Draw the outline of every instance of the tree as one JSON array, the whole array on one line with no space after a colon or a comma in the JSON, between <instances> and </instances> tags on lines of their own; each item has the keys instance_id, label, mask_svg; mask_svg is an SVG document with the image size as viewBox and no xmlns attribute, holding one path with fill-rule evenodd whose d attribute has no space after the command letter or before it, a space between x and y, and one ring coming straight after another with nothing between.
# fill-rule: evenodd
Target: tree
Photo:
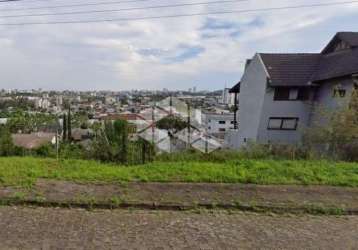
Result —
<instances>
[{"instance_id":1,"label":"tree","mask_svg":"<svg viewBox=\"0 0 358 250\"><path fill-rule=\"evenodd\" d=\"M10 156L14 154L15 150L15 146L14 146L10 130L5 126L0 126L0 156Z\"/></svg>"},{"instance_id":2,"label":"tree","mask_svg":"<svg viewBox=\"0 0 358 250\"><path fill-rule=\"evenodd\" d=\"M71 121L72 123L71 110L71 106L69 106L68 110L67 125L67 138L69 142L72 141L72 128Z\"/></svg>"},{"instance_id":3,"label":"tree","mask_svg":"<svg viewBox=\"0 0 358 250\"><path fill-rule=\"evenodd\" d=\"M128 125L127 121L122 120L118 120L114 122L110 121L105 123L104 130L98 130L96 138L92 145L92 149L94 158L104 161L112 161L122 163L127 163L128 159Z\"/></svg>"},{"instance_id":4,"label":"tree","mask_svg":"<svg viewBox=\"0 0 358 250\"><path fill-rule=\"evenodd\" d=\"M123 163L127 163L128 147L128 122L124 120L118 120L113 123L114 130L114 138L115 142L118 146L118 151L116 155L116 157L119 161Z\"/></svg>"},{"instance_id":5,"label":"tree","mask_svg":"<svg viewBox=\"0 0 358 250\"><path fill-rule=\"evenodd\" d=\"M186 128L188 123L185 121L184 121L179 117L172 115L171 115L159 120L156 124L156 126L157 128L167 130L173 133L176 133Z\"/></svg>"},{"instance_id":6,"label":"tree","mask_svg":"<svg viewBox=\"0 0 358 250\"><path fill-rule=\"evenodd\" d=\"M63 140L64 142L67 141L67 118L66 114L64 114L63 117Z\"/></svg>"}]
</instances>

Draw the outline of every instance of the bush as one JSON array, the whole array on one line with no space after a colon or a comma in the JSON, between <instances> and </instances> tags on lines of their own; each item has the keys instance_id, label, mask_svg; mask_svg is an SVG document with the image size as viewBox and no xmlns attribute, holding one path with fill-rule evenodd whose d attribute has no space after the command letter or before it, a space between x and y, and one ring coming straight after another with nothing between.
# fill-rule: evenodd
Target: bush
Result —
<instances>
[{"instance_id":1,"label":"bush","mask_svg":"<svg viewBox=\"0 0 358 250\"><path fill-rule=\"evenodd\" d=\"M56 151L52 144L46 144L37 149L33 150L33 154L37 155L35 156L46 157L56 157Z\"/></svg>"},{"instance_id":2,"label":"bush","mask_svg":"<svg viewBox=\"0 0 358 250\"><path fill-rule=\"evenodd\" d=\"M15 155L15 149L9 128L5 126L0 126L0 156L10 156Z\"/></svg>"},{"instance_id":3,"label":"bush","mask_svg":"<svg viewBox=\"0 0 358 250\"><path fill-rule=\"evenodd\" d=\"M250 143L240 151L243 158L254 159L285 159L289 160L304 159L316 159L315 155L310 154L309 150L302 145L278 144L262 144Z\"/></svg>"},{"instance_id":4,"label":"bush","mask_svg":"<svg viewBox=\"0 0 358 250\"><path fill-rule=\"evenodd\" d=\"M87 152L81 145L69 143L62 143L59 150L59 154L60 158L67 159L85 159L87 154Z\"/></svg>"},{"instance_id":5,"label":"bush","mask_svg":"<svg viewBox=\"0 0 358 250\"><path fill-rule=\"evenodd\" d=\"M341 160L350 161L357 160L358 156L358 148L357 144L358 138L358 91L356 88L353 92L349 105L345 105L342 109L332 112L326 111L321 115L322 119L314 124L315 125L305 131L304 142L311 151L317 154L323 154L325 158L330 158L336 160Z\"/></svg>"}]
</instances>

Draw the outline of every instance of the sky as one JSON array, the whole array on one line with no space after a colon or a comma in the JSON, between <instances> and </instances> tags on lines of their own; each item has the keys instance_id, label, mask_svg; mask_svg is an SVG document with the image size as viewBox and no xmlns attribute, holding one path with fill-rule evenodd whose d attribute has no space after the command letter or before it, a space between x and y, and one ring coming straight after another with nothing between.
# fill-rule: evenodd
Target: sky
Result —
<instances>
[{"instance_id":1,"label":"sky","mask_svg":"<svg viewBox=\"0 0 358 250\"><path fill-rule=\"evenodd\" d=\"M0 3L0 89L89 90L110 90L155 89L186 90L195 86L199 90L216 90L235 85L241 78L246 60L258 52L276 53L313 52L320 52L337 31L358 31L358 3L337 6L270 11L198 16L149 20L140 20L77 24L7 26L1 24L14 23L135 18L155 16L186 14L219 11L246 10L320 3L327 3L327 0L250 0L203 5L169 8L54 16L26 17L3 17L10 15L37 14L94 10L110 10L127 8L205 2L205 0L151 0L81 7L40 9L28 9L36 7L86 3L121 2L113 0L23 0L18 2ZM19 8L27 10L10 11ZM345 0L329 0L335 2Z\"/></svg>"}]
</instances>

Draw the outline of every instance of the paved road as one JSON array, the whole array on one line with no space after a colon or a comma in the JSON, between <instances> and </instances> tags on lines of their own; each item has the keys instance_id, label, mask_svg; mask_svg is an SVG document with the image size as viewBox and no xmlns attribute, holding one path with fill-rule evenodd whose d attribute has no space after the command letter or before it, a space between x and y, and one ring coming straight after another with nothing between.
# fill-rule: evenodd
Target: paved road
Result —
<instances>
[{"instance_id":1,"label":"paved road","mask_svg":"<svg viewBox=\"0 0 358 250\"><path fill-rule=\"evenodd\" d=\"M78 209L33 208L15 207L0 207L0 249L7 249L216 249L358 249L358 216L354 217L317 216L269 215L221 211L196 213L192 212L181 212L126 210L103 210L89 211Z\"/></svg>"}]
</instances>

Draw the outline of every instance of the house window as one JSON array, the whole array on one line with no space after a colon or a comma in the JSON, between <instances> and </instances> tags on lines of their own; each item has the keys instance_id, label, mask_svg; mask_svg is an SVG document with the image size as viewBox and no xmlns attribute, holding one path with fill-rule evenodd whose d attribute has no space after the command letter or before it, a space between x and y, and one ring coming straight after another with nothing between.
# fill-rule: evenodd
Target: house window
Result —
<instances>
[{"instance_id":1,"label":"house window","mask_svg":"<svg viewBox=\"0 0 358 250\"><path fill-rule=\"evenodd\" d=\"M219 124L226 124L226 121L219 121Z\"/></svg>"},{"instance_id":2,"label":"house window","mask_svg":"<svg viewBox=\"0 0 358 250\"><path fill-rule=\"evenodd\" d=\"M283 120L279 118L275 119L277 118L271 118L270 117L269 122L268 128L271 129L281 129L282 121Z\"/></svg>"},{"instance_id":3,"label":"house window","mask_svg":"<svg viewBox=\"0 0 358 250\"><path fill-rule=\"evenodd\" d=\"M299 118L285 118L279 117L281 118L271 117L269 120L268 129L271 130L296 130L298 125Z\"/></svg>"},{"instance_id":4,"label":"house window","mask_svg":"<svg viewBox=\"0 0 358 250\"><path fill-rule=\"evenodd\" d=\"M309 98L309 88L295 88L281 87L277 87L279 88L275 88L274 99L276 101L287 101L304 100L308 100Z\"/></svg>"},{"instance_id":5,"label":"house window","mask_svg":"<svg viewBox=\"0 0 358 250\"><path fill-rule=\"evenodd\" d=\"M274 100L278 101L281 100L288 100L289 98L290 93L289 88L275 88Z\"/></svg>"},{"instance_id":6,"label":"house window","mask_svg":"<svg viewBox=\"0 0 358 250\"><path fill-rule=\"evenodd\" d=\"M232 121L229 123L234 124L235 124L235 121Z\"/></svg>"},{"instance_id":7,"label":"house window","mask_svg":"<svg viewBox=\"0 0 358 250\"><path fill-rule=\"evenodd\" d=\"M342 98L346 96L346 91L342 86L341 84L336 84L338 85L334 86L333 91L333 97L340 97Z\"/></svg>"},{"instance_id":8,"label":"house window","mask_svg":"<svg viewBox=\"0 0 358 250\"><path fill-rule=\"evenodd\" d=\"M219 132L225 132L227 130L224 128L219 128Z\"/></svg>"},{"instance_id":9,"label":"house window","mask_svg":"<svg viewBox=\"0 0 358 250\"><path fill-rule=\"evenodd\" d=\"M289 100L297 100L299 95L299 90L295 88L291 89L289 91Z\"/></svg>"}]
</instances>

